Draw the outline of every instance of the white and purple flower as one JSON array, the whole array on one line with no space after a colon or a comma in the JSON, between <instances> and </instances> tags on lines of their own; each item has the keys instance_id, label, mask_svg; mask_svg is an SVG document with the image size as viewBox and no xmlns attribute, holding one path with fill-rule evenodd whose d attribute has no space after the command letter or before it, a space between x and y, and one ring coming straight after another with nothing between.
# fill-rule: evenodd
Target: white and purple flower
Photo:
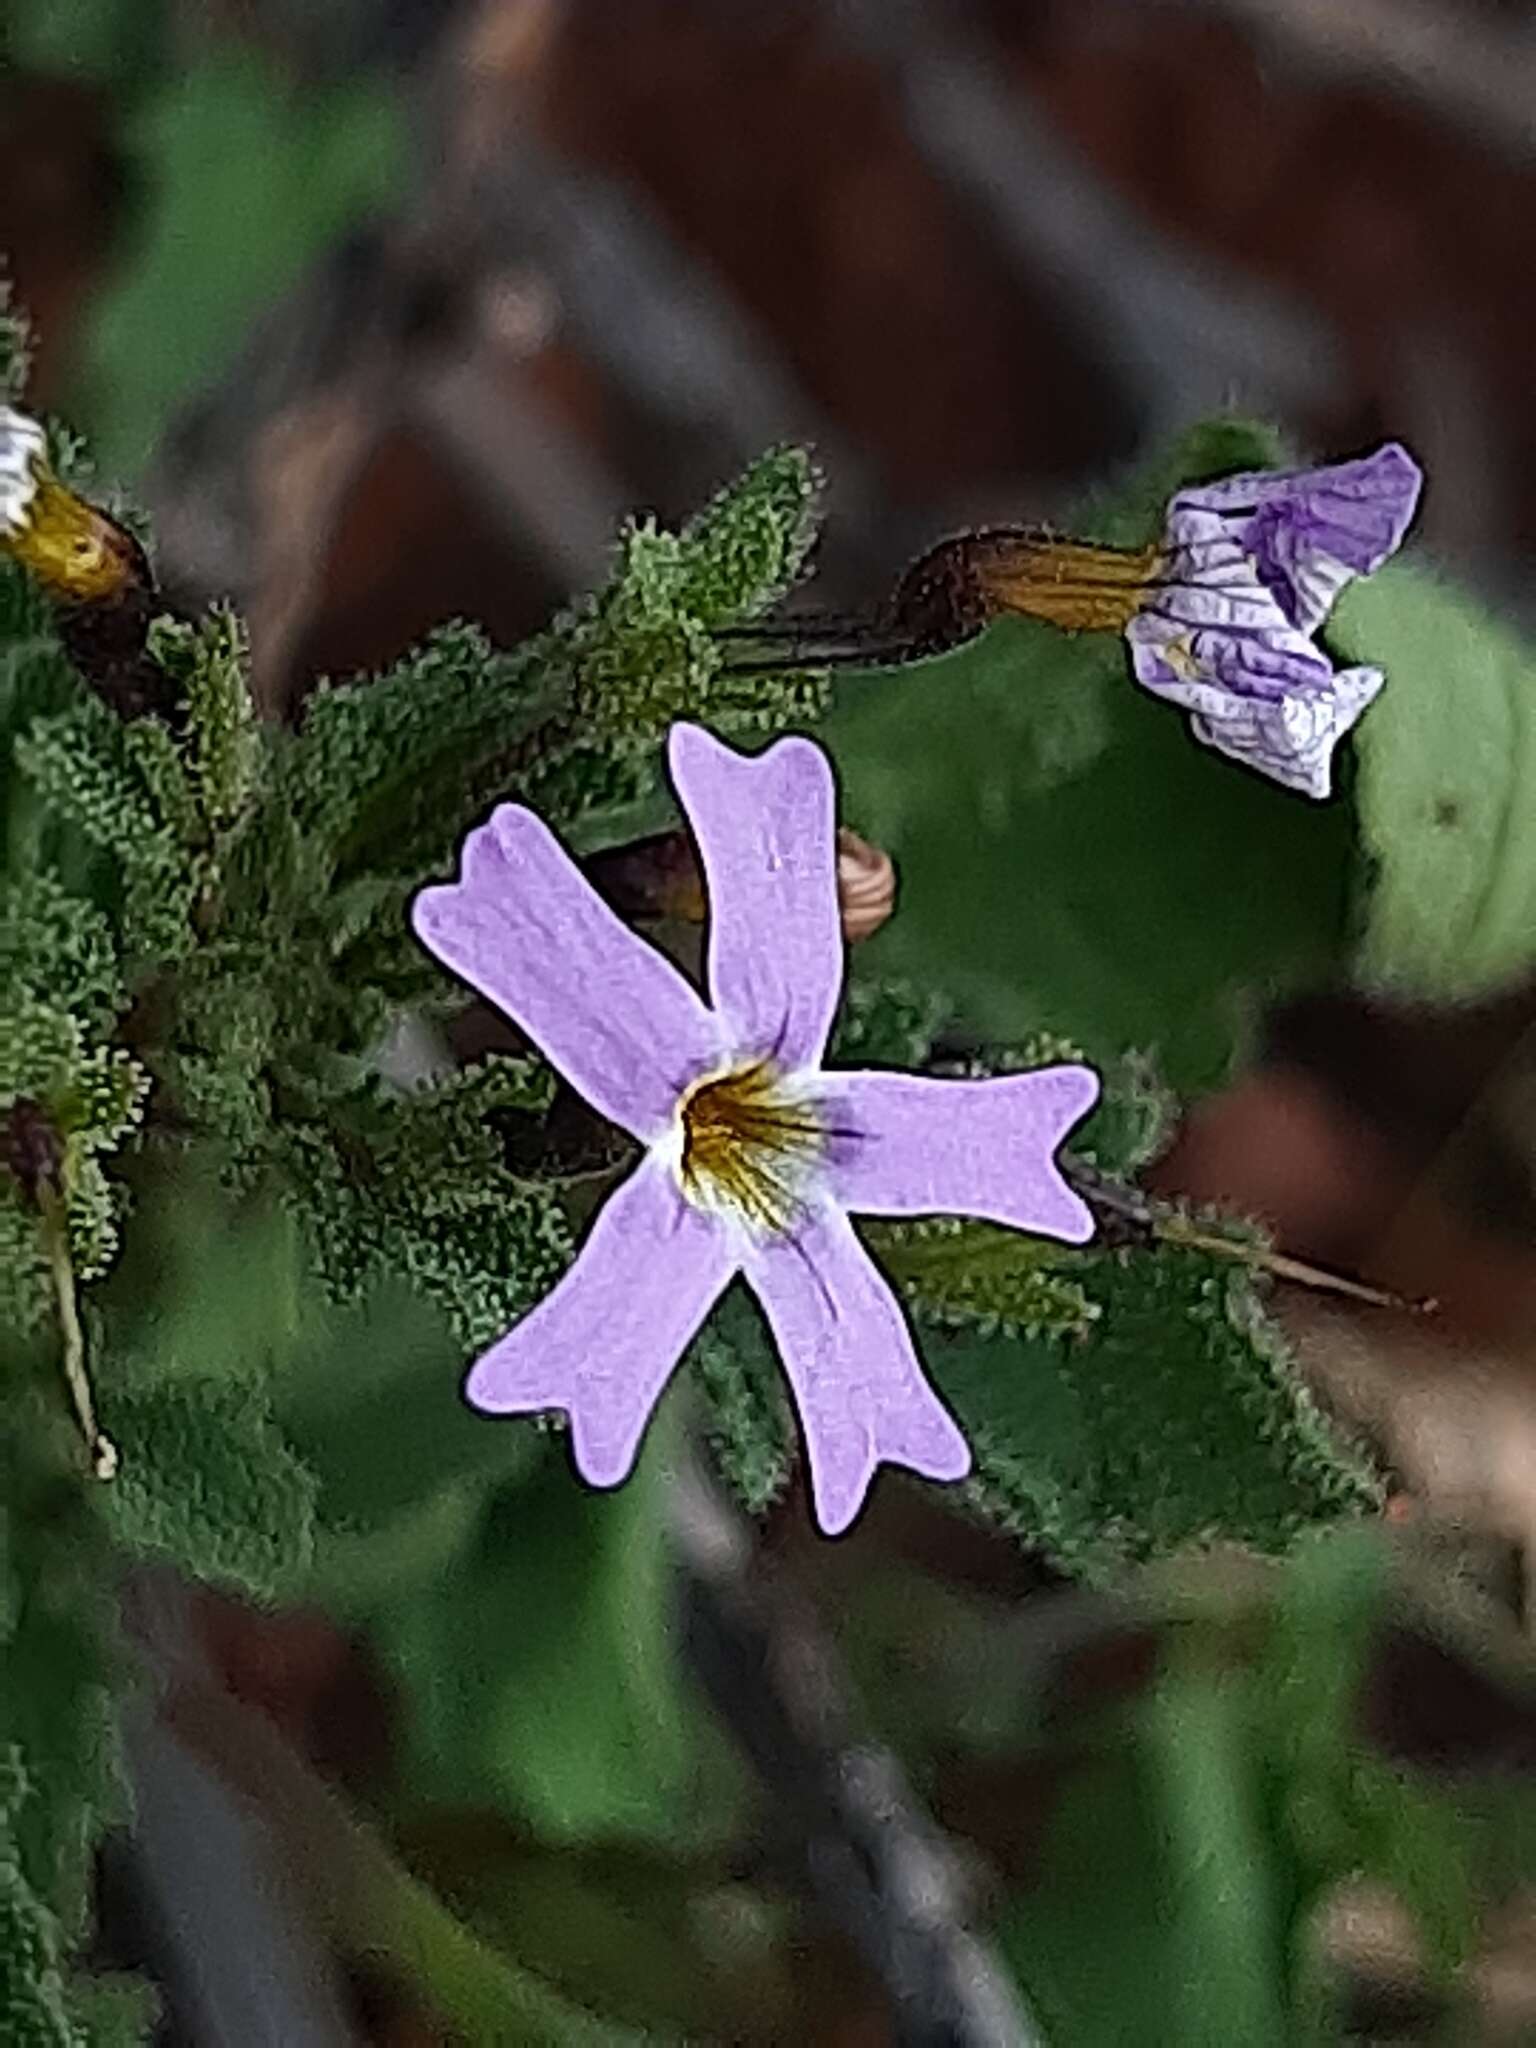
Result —
<instances>
[{"instance_id":1,"label":"white and purple flower","mask_svg":"<svg viewBox=\"0 0 1536 2048\"><path fill-rule=\"evenodd\" d=\"M822 1067L843 978L833 778L825 754L807 739L786 739L749 758L685 723L669 734L669 772L699 847L710 904L706 1003L676 967L618 920L535 813L508 803L465 839L460 880L421 891L411 913L418 936L448 967L505 1011L595 1108L643 1143L644 1159L601 1209L573 1266L552 1292L471 1367L466 1398L488 1413L568 1412L576 1467L591 1484L610 1487L628 1476L653 1407L679 1359L730 1279L741 1273L762 1304L800 1414L818 1523L834 1535L857 1515L878 1464L890 1460L941 1482L963 1478L972 1463L964 1436L925 1378L903 1312L854 1232L848 1215L964 1214L1078 1243L1092 1235L1092 1217L1055 1168L1053 1150L1098 1097L1093 1070L1071 1064L981 1081Z\"/></svg>"},{"instance_id":2,"label":"white and purple flower","mask_svg":"<svg viewBox=\"0 0 1536 2048\"><path fill-rule=\"evenodd\" d=\"M1180 491L1170 503L1157 573L1125 628L1136 676L1146 689L1194 714L1193 730L1203 742L1288 787L1320 799L1330 794L1332 749L1384 685L1381 671L1368 665L1337 670L1313 637L1349 579L1371 573L1398 548L1416 509L1423 474L1405 448L1390 442L1364 458L1320 469L1243 474Z\"/></svg>"}]
</instances>

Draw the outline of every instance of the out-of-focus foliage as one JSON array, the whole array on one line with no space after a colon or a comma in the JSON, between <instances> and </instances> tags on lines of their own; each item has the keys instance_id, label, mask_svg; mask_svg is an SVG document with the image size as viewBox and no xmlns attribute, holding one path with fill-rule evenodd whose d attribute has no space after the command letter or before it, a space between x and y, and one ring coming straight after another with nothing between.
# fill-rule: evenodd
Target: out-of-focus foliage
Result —
<instances>
[{"instance_id":1,"label":"out-of-focus foliage","mask_svg":"<svg viewBox=\"0 0 1536 2048\"><path fill-rule=\"evenodd\" d=\"M125 85L143 82L164 59L169 9L162 0L15 0L0 28L0 53L15 66L40 73L82 77Z\"/></svg>"},{"instance_id":2,"label":"out-of-focus foliage","mask_svg":"<svg viewBox=\"0 0 1536 2048\"><path fill-rule=\"evenodd\" d=\"M1083 2048L1140 2039L1280 2048L1339 2040L1343 2026L1338 1971L1323 1969L1316 1916L1343 1884L1374 1880L1411 1913L1428 1983L1454 2001L1454 1970L1471 1952L1480 1910L1530 1880L1530 1794L1495 1777L1450 1780L1383 1754L1362 1723L1366 1681L1389 1628L1428 1629L1378 1536L1355 1534L1306 1543L1271 1581L1239 1569L1175 1587L1151 1581L1136 1621L1161 1627L1161 1664L1152 1686L1068 1729L1052 1728L1062 1778L1029 1885L1014 1891L999 1929L1053 2036ZM1475 2039L1467 2012L1445 2038Z\"/></svg>"},{"instance_id":3,"label":"out-of-focus foliage","mask_svg":"<svg viewBox=\"0 0 1536 2048\"><path fill-rule=\"evenodd\" d=\"M103 465L120 478L140 471L179 403L227 362L256 318L342 236L368 224L403 187L410 159L395 84L384 72L296 83L264 50L214 42L198 22L158 0L11 0L0 20L0 60L40 75L111 83L121 121L118 143L134 166L128 224L117 249L115 273L95 309L75 400Z\"/></svg>"},{"instance_id":4,"label":"out-of-focus foliage","mask_svg":"<svg viewBox=\"0 0 1536 2048\"><path fill-rule=\"evenodd\" d=\"M1536 654L1519 635L1466 596L1414 563L1396 563L1344 595L1333 626L1341 651L1382 665L1391 679L1382 706L1361 728L1358 800L1367 870L1357 968L1366 982L1422 999L1468 1000L1529 972L1536 957L1536 872L1526 840L1536 782Z\"/></svg>"}]
</instances>

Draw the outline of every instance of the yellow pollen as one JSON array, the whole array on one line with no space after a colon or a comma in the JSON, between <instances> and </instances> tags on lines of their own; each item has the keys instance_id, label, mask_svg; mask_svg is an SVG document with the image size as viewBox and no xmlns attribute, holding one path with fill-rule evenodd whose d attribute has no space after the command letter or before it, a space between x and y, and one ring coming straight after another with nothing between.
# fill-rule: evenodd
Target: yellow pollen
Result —
<instances>
[{"instance_id":1,"label":"yellow pollen","mask_svg":"<svg viewBox=\"0 0 1536 2048\"><path fill-rule=\"evenodd\" d=\"M684 1096L680 1109L682 1141L679 1175L685 1196L700 1207L731 1212L755 1230L770 1233L785 1230L795 1217L805 1176L822 1151L826 1133L812 1103L794 1097L771 1062L763 1061L699 1082Z\"/></svg>"},{"instance_id":2,"label":"yellow pollen","mask_svg":"<svg viewBox=\"0 0 1536 2048\"><path fill-rule=\"evenodd\" d=\"M1162 553L1156 542L1135 551L1073 540L1029 537L992 550L977 565L977 574L990 609L1033 617L1064 630L1122 631L1144 604L1161 567Z\"/></svg>"}]
</instances>

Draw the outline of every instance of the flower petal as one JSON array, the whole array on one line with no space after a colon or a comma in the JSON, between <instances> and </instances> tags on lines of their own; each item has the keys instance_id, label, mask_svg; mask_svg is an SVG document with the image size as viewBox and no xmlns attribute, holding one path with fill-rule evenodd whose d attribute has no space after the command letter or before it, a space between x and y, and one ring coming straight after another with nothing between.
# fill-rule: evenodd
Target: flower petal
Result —
<instances>
[{"instance_id":1,"label":"flower petal","mask_svg":"<svg viewBox=\"0 0 1536 2048\"><path fill-rule=\"evenodd\" d=\"M424 889L415 897L410 915L418 937L440 960L505 1012L541 1049L557 1069L602 1114L648 1143L668 1128L683 1089L718 1063L723 1046L716 1021L676 967L630 931L600 898L549 828L532 811L508 803L465 839L460 881Z\"/></svg>"},{"instance_id":2,"label":"flower petal","mask_svg":"<svg viewBox=\"0 0 1536 2048\"><path fill-rule=\"evenodd\" d=\"M1278 699L1289 693L1326 690L1335 673L1330 660L1315 644L1276 617L1269 630L1245 630L1215 602L1204 609L1205 623L1189 624L1187 615L1194 607L1173 604L1170 592L1152 609L1140 613L1126 628L1137 678L1154 693L1190 709L1177 686L1207 683L1224 693L1252 699ZM1219 594L1208 592L1199 594L1213 600ZM1198 593L1184 592L1177 595L1192 598Z\"/></svg>"},{"instance_id":3,"label":"flower petal","mask_svg":"<svg viewBox=\"0 0 1536 2048\"><path fill-rule=\"evenodd\" d=\"M46 440L42 427L31 417L8 406L0 405L0 535L17 535L26 524L38 490L38 470L46 462Z\"/></svg>"},{"instance_id":4,"label":"flower petal","mask_svg":"<svg viewBox=\"0 0 1536 2048\"><path fill-rule=\"evenodd\" d=\"M970 1449L955 1421L924 1377L903 1313L840 1209L830 1205L805 1220L794 1233L757 1245L747 1252L744 1273L762 1303L801 1417L817 1523L828 1536L843 1533L858 1512L880 1462L898 1462L934 1480L958 1480L971 1469Z\"/></svg>"},{"instance_id":5,"label":"flower petal","mask_svg":"<svg viewBox=\"0 0 1536 2048\"><path fill-rule=\"evenodd\" d=\"M851 1212L890 1216L945 1214L972 1216L1080 1244L1093 1235L1093 1215L1063 1179L1052 1157L1058 1145L1099 1097L1099 1077L1085 1065L1059 1065L1031 1072L981 1080L943 1079L880 1071L829 1072L823 1101L834 1131L826 1169L833 1197Z\"/></svg>"},{"instance_id":6,"label":"flower petal","mask_svg":"<svg viewBox=\"0 0 1536 2048\"><path fill-rule=\"evenodd\" d=\"M675 724L669 737L669 771L699 846L709 897L707 977L711 999L738 1052L767 1055L788 1072L817 1063L824 1048L841 991L844 962L836 877L835 792L830 765L822 750L805 738L784 738L757 756L742 755L696 725Z\"/></svg>"},{"instance_id":7,"label":"flower petal","mask_svg":"<svg viewBox=\"0 0 1536 2048\"><path fill-rule=\"evenodd\" d=\"M470 1405L490 1413L532 1413L555 1408L569 1412L576 1469L594 1486L615 1486L629 1474L647 1421L664 1385L735 1268L724 1230L684 1201L667 1166L649 1159L603 1205L572 1267L550 1293L472 1366L464 1391Z\"/></svg>"},{"instance_id":8,"label":"flower petal","mask_svg":"<svg viewBox=\"0 0 1536 2048\"><path fill-rule=\"evenodd\" d=\"M1273 593L1289 623L1309 633L1324 620L1342 586L1353 576L1373 573L1400 545L1417 507L1423 479L1419 466L1403 446L1390 442L1364 458L1321 468L1239 475L1177 493L1170 507L1166 531L1169 545L1195 551L1233 539L1253 562L1263 585Z\"/></svg>"},{"instance_id":9,"label":"flower petal","mask_svg":"<svg viewBox=\"0 0 1536 2048\"><path fill-rule=\"evenodd\" d=\"M1188 631L1167 620L1145 613L1127 628L1135 674L1147 690L1189 712L1197 739L1282 785L1321 800L1330 794L1332 751L1384 685L1381 671L1367 666L1335 671L1321 652L1292 634L1280 644L1258 636L1209 630Z\"/></svg>"}]
</instances>

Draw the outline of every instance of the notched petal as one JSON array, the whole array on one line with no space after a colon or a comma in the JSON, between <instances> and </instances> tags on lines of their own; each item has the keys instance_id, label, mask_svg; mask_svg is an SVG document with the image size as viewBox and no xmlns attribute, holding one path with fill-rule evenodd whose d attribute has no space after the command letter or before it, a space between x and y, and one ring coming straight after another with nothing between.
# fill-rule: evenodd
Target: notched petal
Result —
<instances>
[{"instance_id":1,"label":"notched petal","mask_svg":"<svg viewBox=\"0 0 1536 2048\"><path fill-rule=\"evenodd\" d=\"M627 928L600 897L544 822L522 806L503 805L465 840L460 881L423 889L412 902L411 920L418 937L442 962L506 1013L594 1108L645 1142L668 1127L682 1089L719 1059L721 1038L715 1020L675 965Z\"/></svg>"},{"instance_id":2,"label":"notched petal","mask_svg":"<svg viewBox=\"0 0 1536 2048\"><path fill-rule=\"evenodd\" d=\"M971 1452L962 1432L922 1373L904 1314L840 1210L829 1206L793 1234L750 1251L743 1269L772 1330L801 1420L817 1524L829 1537L843 1533L856 1518L880 1463L899 1463L934 1481L958 1481L971 1469Z\"/></svg>"},{"instance_id":3,"label":"notched petal","mask_svg":"<svg viewBox=\"0 0 1536 2048\"><path fill-rule=\"evenodd\" d=\"M1021 1074L978 1080L946 1079L872 1070L828 1073L826 1115L834 1133L828 1156L828 1177L838 1200L851 1212L890 1216L945 1214L974 1217L1078 1244L1093 1236L1093 1217L1056 1167L1053 1153L1099 1097L1099 1076L1087 1066L1061 1065Z\"/></svg>"},{"instance_id":4,"label":"notched petal","mask_svg":"<svg viewBox=\"0 0 1536 2048\"><path fill-rule=\"evenodd\" d=\"M769 1056L787 1073L815 1064L822 1054L841 992L845 958L838 899L834 781L827 755L809 739L783 738L757 756L742 755L696 725L679 724L669 735L669 770L699 847L708 890L707 982L712 1001L738 1052Z\"/></svg>"},{"instance_id":5,"label":"notched petal","mask_svg":"<svg viewBox=\"0 0 1536 2048\"><path fill-rule=\"evenodd\" d=\"M529 1414L559 1409L569 1414L576 1469L593 1486L616 1486L631 1471L646 1424L667 1380L735 1268L724 1231L684 1203L666 1167L648 1159L601 1209L573 1265L552 1291L471 1367L464 1391L469 1404L490 1414Z\"/></svg>"}]
</instances>

